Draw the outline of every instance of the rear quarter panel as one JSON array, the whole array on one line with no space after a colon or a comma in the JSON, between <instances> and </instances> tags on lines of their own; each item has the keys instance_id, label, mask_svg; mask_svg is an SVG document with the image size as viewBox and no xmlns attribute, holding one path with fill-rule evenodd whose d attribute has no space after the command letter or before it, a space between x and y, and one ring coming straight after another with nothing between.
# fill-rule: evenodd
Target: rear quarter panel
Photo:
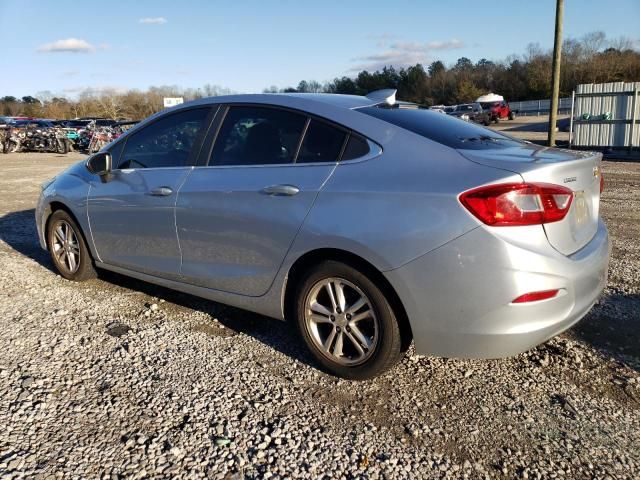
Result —
<instances>
[{"instance_id":1,"label":"rear quarter panel","mask_svg":"<svg viewBox=\"0 0 640 480\"><path fill-rule=\"evenodd\" d=\"M480 223L465 211L458 201L458 194L464 190L500 179L507 181L521 181L520 176L500 169L490 168L470 162L454 150L402 129L394 129L393 133L388 132L381 156L365 161L348 161L339 165L320 193L293 246L290 255L299 256L308 251L320 248L337 248L359 255L382 271L396 268L422 255L477 227Z\"/></svg>"}]
</instances>

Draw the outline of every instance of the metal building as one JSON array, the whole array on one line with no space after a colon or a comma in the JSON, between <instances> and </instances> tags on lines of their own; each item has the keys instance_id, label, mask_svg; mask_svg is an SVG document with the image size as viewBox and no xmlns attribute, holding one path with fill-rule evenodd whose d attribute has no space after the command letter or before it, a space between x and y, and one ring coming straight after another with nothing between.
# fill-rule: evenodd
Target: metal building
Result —
<instances>
[{"instance_id":1,"label":"metal building","mask_svg":"<svg viewBox=\"0 0 640 480\"><path fill-rule=\"evenodd\" d=\"M600 84L584 84L578 85L572 96L572 112L571 116L572 126L570 136L570 145L581 148L637 148L640 142L640 106L638 100L638 93L640 89L640 82L612 82Z\"/></svg>"}]
</instances>

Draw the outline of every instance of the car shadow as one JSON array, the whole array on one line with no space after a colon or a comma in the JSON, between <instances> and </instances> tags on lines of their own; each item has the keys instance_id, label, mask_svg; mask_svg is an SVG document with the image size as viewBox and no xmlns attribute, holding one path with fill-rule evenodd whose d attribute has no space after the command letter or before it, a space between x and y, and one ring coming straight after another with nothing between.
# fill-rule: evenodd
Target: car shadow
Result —
<instances>
[{"instance_id":1,"label":"car shadow","mask_svg":"<svg viewBox=\"0 0 640 480\"><path fill-rule=\"evenodd\" d=\"M107 270L99 270L99 279L122 288L139 292L149 296L157 298L181 307L202 312L217 320L222 325L232 333L241 333L249 336L292 358L315 368L320 368L303 344L294 325L289 321L282 321L185 293L159 286Z\"/></svg>"},{"instance_id":2,"label":"car shadow","mask_svg":"<svg viewBox=\"0 0 640 480\"><path fill-rule=\"evenodd\" d=\"M640 294L611 293L603 297L584 318L570 331L570 335L591 345L602 353L622 362L640 372Z\"/></svg>"},{"instance_id":3,"label":"car shadow","mask_svg":"<svg viewBox=\"0 0 640 480\"><path fill-rule=\"evenodd\" d=\"M274 319L159 286L105 270L99 270L99 278L115 286L145 294L185 308L201 311L216 319L230 331L246 334L290 357L316 368L319 368L298 337L296 329L290 323ZM8 213L0 217L0 239L17 252L35 261L50 271L57 274L48 252L41 248L38 241L34 209Z\"/></svg>"},{"instance_id":4,"label":"car shadow","mask_svg":"<svg viewBox=\"0 0 640 480\"><path fill-rule=\"evenodd\" d=\"M35 209L27 209L29 210L16 211L8 213L0 217L0 239L16 251L35 261L51 271L57 273L48 252L42 249L39 244L35 219Z\"/></svg>"}]
</instances>

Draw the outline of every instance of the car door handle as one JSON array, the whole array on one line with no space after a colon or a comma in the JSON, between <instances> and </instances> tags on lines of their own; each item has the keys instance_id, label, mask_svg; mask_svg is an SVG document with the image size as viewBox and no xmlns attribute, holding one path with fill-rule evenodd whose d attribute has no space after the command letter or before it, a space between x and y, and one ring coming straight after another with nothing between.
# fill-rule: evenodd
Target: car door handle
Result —
<instances>
[{"instance_id":1,"label":"car door handle","mask_svg":"<svg viewBox=\"0 0 640 480\"><path fill-rule=\"evenodd\" d=\"M299 188L293 185L273 185L262 188L262 192L269 195L278 196L292 196L297 194L300 190Z\"/></svg>"},{"instance_id":2,"label":"car door handle","mask_svg":"<svg viewBox=\"0 0 640 480\"><path fill-rule=\"evenodd\" d=\"M169 187L163 186L164 187L159 187L152 189L149 193L150 195L155 196L168 196L172 194L173 190Z\"/></svg>"}]
</instances>

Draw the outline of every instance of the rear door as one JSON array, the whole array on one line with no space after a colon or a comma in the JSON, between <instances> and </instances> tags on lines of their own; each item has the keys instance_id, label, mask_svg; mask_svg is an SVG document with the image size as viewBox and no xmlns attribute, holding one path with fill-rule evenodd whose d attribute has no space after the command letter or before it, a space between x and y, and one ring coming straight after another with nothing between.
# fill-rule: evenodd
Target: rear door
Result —
<instances>
[{"instance_id":1,"label":"rear door","mask_svg":"<svg viewBox=\"0 0 640 480\"><path fill-rule=\"evenodd\" d=\"M298 231L324 183L332 173L345 146L349 132L317 120L312 120L302 113L264 106L230 106L223 119L207 166L196 167L181 189L176 208L176 219L183 260L181 270L184 281L209 288L251 296L260 296L267 292Z\"/></svg>"},{"instance_id":2,"label":"rear door","mask_svg":"<svg viewBox=\"0 0 640 480\"><path fill-rule=\"evenodd\" d=\"M178 190L192 169L193 160L198 153L210 113L210 108L199 108L179 111L163 117L127 137L125 145L121 141L112 147L113 167L112 178L105 183L97 179L91 183L88 201L88 213L93 241L100 260L104 263L162 277L177 278L180 270L181 256L175 225L175 204Z\"/></svg>"}]
</instances>

